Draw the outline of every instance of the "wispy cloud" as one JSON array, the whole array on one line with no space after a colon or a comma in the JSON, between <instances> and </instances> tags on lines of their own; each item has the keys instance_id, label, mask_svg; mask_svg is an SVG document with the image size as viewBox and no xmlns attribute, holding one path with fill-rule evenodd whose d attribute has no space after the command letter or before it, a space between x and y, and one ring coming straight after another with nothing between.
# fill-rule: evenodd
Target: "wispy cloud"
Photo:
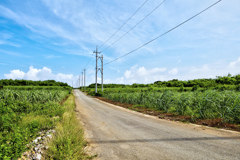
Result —
<instances>
[{"instance_id":1,"label":"wispy cloud","mask_svg":"<svg viewBox=\"0 0 240 160\"><path fill-rule=\"evenodd\" d=\"M9 51L1 49L0 48L0 53L2 53L14 56L20 56L22 57L25 56L17 52Z\"/></svg>"},{"instance_id":2,"label":"wispy cloud","mask_svg":"<svg viewBox=\"0 0 240 160\"><path fill-rule=\"evenodd\" d=\"M16 47L22 47L20 45L16 44L14 44L10 42L4 40L0 40L0 45L8 45Z\"/></svg>"},{"instance_id":3,"label":"wispy cloud","mask_svg":"<svg viewBox=\"0 0 240 160\"><path fill-rule=\"evenodd\" d=\"M45 56L46 59L53 59L58 58L62 58L62 56L50 55Z\"/></svg>"},{"instance_id":4,"label":"wispy cloud","mask_svg":"<svg viewBox=\"0 0 240 160\"><path fill-rule=\"evenodd\" d=\"M8 65L5 63L0 63L0 65Z\"/></svg>"}]
</instances>

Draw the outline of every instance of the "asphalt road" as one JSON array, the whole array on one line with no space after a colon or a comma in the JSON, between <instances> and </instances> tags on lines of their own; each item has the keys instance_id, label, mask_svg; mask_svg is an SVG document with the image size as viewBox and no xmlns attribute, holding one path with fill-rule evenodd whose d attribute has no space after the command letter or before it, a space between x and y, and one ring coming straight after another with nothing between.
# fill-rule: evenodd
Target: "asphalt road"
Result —
<instances>
[{"instance_id":1,"label":"asphalt road","mask_svg":"<svg viewBox=\"0 0 240 160\"><path fill-rule=\"evenodd\" d=\"M82 123L85 130L85 136L90 145L88 148L89 152L93 154L98 154L97 159L115 160L119 159L126 160L130 159L135 160L140 159L145 160L172 159L183 160L192 159L196 160L200 159L235 160L240 160L240 133L190 124L186 124L159 119L155 117L146 115L125 109L87 96L78 90L73 90L76 97L77 113Z\"/></svg>"}]
</instances>

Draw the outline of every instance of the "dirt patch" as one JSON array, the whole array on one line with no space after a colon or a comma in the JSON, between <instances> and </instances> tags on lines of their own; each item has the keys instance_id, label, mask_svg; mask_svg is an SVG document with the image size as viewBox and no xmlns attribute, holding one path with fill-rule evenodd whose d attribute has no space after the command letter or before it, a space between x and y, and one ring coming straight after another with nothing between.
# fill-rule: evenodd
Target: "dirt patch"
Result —
<instances>
[{"instance_id":1,"label":"dirt patch","mask_svg":"<svg viewBox=\"0 0 240 160\"><path fill-rule=\"evenodd\" d=\"M150 108L147 108L143 106L137 106L137 107L131 104L122 103L120 102L116 102L106 99L102 97L94 97L103 101L119 106L136 111L142 113L150 115L155 116L161 119L165 119L175 121L179 121L187 123L192 123L206 126L213 127L221 128L230 130L239 131L240 131L240 125L232 124L223 122L221 118L211 119L198 119L194 121L192 120L190 116L176 115L178 114L170 113L162 113L164 112L154 110Z\"/></svg>"}]
</instances>

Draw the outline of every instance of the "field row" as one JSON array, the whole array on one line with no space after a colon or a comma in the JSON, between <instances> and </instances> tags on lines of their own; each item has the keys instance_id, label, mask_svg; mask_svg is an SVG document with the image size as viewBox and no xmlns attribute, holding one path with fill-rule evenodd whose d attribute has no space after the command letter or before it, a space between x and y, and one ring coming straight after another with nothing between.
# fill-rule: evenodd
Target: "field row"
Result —
<instances>
[{"instance_id":1,"label":"field row","mask_svg":"<svg viewBox=\"0 0 240 160\"><path fill-rule=\"evenodd\" d=\"M198 91L190 92L179 92L167 90L168 91L160 92L151 91L147 92L132 92L134 93L126 92L122 92L118 93L108 92L101 93L101 97L102 96L107 99L118 102L125 103L142 106L167 113L173 113L179 115L184 115L191 116L192 121L199 119L210 119L221 118L223 122L233 123L236 124L240 124L240 92L232 90L219 91L215 90Z\"/></svg>"},{"instance_id":2,"label":"field row","mask_svg":"<svg viewBox=\"0 0 240 160\"><path fill-rule=\"evenodd\" d=\"M70 90L73 88L69 86L3 86L2 90L3 89L18 90L62 90L62 89L66 90Z\"/></svg>"},{"instance_id":3,"label":"field row","mask_svg":"<svg viewBox=\"0 0 240 160\"><path fill-rule=\"evenodd\" d=\"M104 88L104 93L127 93L144 92L157 92L174 91L182 92L197 91L215 90L218 91L231 90L240 91L240 85L219 85L215 87L208 87L208 88L196 86L190 87L151 87L153 86L147 87L139 87L135 88L131 87L113 88ZM86 87L86 92L88 92L93 95L95 92L95 88ZM98 89L98 93L100 93L101 95L102 91L100 87ZM84 91L84 88L81 88L82 91Z\"/></svg>"}]
</instances>

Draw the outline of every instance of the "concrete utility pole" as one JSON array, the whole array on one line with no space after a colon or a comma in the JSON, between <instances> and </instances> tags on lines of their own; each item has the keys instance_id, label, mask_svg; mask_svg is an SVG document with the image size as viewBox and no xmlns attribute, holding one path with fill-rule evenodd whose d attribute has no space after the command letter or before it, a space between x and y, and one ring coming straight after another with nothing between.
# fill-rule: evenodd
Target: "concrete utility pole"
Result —
<instances>
[{"instance_id":1,"label":"concrete utility pole","mask_svg":"<svg viewBox=\"0 0 240 160\"><path fill-rule=\"evenodd\" d=\"M98 47L96 47L96 51L92 52L96 54L96 70L95 83L95 93L97 93L97 75L98 69L97 65L98 59L98 54L102 53L100 52L98 52Z\"/></svg>"},{"instance_id":2,"label":"concrete utility pole","mask_svg":"<svg viewBox=\"0 0 240 160\"><path fill-rule=\"evenodd\" d=\"M99 57L101 61L101 68L100 69L101 73L101 77L102 87L102 92L103 90L103 55Z\"/></svg>"},{"instance_id":3,"label":"concrete utility pole","mask_svg":"<svg viewBox=\"0 0 240 160\"><path fill-rule=\"evenodd\" d=\"M86 69L84 67L84 92L85 90L85 85L86 77L85 79L86 75L85 77L86 73Z\"/></svg>"},{"instance_id":4,"label":"concrete utility pole","mask_svg":"<svg viewBox=\"0 0 240 160\"><path fill-rule=\"evenodd\" d=\"M82 89L83 87L83 71L82 73Z\"/></svg>"},{"instance_id":5,"label":"concrete utility pole","mask_svg":"<svg viewBox=\"0 0 240 160\"><path fill-rule=\"evenodd\" d=\"M80 75L79 77L79 90L80 88Z\"/></svg>"}]
</instances>

